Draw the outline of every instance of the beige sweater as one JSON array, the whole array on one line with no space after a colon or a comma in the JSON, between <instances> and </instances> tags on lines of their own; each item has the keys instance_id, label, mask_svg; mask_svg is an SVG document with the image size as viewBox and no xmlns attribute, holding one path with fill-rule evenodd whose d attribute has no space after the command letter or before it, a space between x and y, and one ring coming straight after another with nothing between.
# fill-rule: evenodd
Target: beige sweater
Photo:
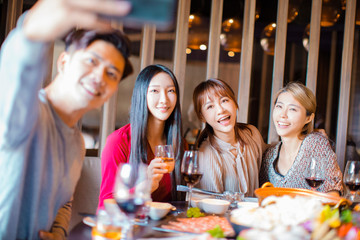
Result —
<instances>
[{"instance_id":1,"label":"beige sweater","mask_svg":"<svg viewBox=\"0 0 360 240\"><path fill-rule=\"evenodd\" d=\"M220 153L210 145L208 138L201 145L199 151L199 156L200 168L203 173L203 177L197 185L199 188L211 191L220 192L228 191L241 192L250 197L254 196L254 190L259 187L259 182L258 177L262 159L262 154L266 146L260 133L257 128L251 125L247 125L251 130L252 134L247 130L241 130L240 133L247 143L241 151L239 142L236 147L215 137L218 144L223 151ZM235 156L229 151L233 149L237 149L237 156Z\"/></svg>"}]
</instances>

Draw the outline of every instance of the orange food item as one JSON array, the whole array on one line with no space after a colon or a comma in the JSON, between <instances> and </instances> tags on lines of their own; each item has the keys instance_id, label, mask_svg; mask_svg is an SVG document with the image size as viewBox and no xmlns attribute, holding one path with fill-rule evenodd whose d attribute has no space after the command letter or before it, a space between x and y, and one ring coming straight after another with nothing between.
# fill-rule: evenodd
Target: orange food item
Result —
<instances>
[{"instance_id":1,"label":"orange food item","mask_svg":"<svg viewBox=\"0 0 360 240\"><path fill-rule=\"evenodd\" d=\"M341 237L345 237L350 229L351 229L352 225L351 221L350 223L346 223L341 225L338 230L338 236Z\"/></svg>"}]
</instances>

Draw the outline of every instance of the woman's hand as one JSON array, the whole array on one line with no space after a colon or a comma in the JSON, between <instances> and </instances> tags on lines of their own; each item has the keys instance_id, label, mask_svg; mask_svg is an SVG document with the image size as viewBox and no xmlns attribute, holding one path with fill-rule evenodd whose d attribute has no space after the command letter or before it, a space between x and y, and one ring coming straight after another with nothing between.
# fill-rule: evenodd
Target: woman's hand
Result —
<instances>
[{"instance_id":1,"label":"woman's hand","mask_svg":"<svg viewBox=\"0 0 360 240\"><path fill-rule=\"evenodd\" d=\"M25 34L30 40L39 41L52 41L63 36L75 27L103 31L107 31L111 30L111 23L109 20L105 20L99 17L99 14L118 16L124 16L130 11L131 6L128 2L124 1L85 0L40 0L31 8L24 21L24 25L23 25Z\"/></svg>"},{"instance_id":2,"label":"woman's hand","mask_svg":"<svg viewBox=\"0 0 360 240\"><path fill-rule=\"evenodd\" d=\"M163 160L160 158L154 158L150 163L147 170L148 178L151 179L151 193L155 191L159 186L159 183L165 173L167 173L166 164L161 162Z\"/></svg>"}]
</instances>

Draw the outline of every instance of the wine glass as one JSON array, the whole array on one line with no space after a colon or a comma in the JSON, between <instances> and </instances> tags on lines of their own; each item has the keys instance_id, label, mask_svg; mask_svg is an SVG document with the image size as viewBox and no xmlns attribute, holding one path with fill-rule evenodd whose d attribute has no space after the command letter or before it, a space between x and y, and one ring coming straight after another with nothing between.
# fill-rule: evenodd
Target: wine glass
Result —
<instances>
[{"instance_id":1,"label":"wine glass","mask_svg":"<svg viewBox=\"0 0 360 240\"><path fill-rule=\"evenodd\" d=\"M188 208L190 208L191 202L192 189L193 185L197 184L201 178L203 174L201 173L199 168L198 151L196 150L187 150L189 151L185 151L182 161L181 168L181 174L184 180L187 184L189 187L188 204Z\"/></svg>"},{"instance_id":2,"label":"wine glass","mask_svg":"<svg viewBox=\"0 0 360 240\"><path fill-rule=\"evenodd\" d=\"M174 152L172 146L173 145L159 145L155 147L155 157L157 158L161 158L163 163L165 163L167 164L166 168L168 172L169 173L173 171L174 169L175 164L174 157Z\"/></svg>"},{"instance_id":3,"label":"wine glass","mask_svg":"<svg viewBox=\"0 0 360 240\"><path fill-rule=\"evenodd\" d=\"M149 188L150 182L147 176L147 165L140 163L124 163L119 165L116 175L114 190L114 197L119 208L124 212L128 219L127 224L124 229L125 239L133 239L132 232L133 225L134 219L137 213L141 211L146 202L150 199L150 192Z\"/></svg>"},{"instance_id":4,"label":"wine glass","mask_svg":"<svg viewBox=\"0 0 360 240\"><path fill-rule=\"evenodd\" d=\"M307 169L305 169L305 179L307 183L311 188L312 191L316 191L324 182L324 174L322 170L321 172L321 166L319 166L320 164L316 160L315 158L311 158Z\"/></svg>"},{"instance_id":5,"label":"wine glass","mask_svg":"<svg viewBox=\"0 0 360 240\"><path fill-rule=\"evenodd\" d=\"M358 161L354 161L350 160L352 161L347 161L345 170L344 175L344 182L350 192L347 194L347 198L352 201L355 202L360 201L360 200L357 196L356 193L360 188L360 162Z\"/></svg>"}]
</instances>

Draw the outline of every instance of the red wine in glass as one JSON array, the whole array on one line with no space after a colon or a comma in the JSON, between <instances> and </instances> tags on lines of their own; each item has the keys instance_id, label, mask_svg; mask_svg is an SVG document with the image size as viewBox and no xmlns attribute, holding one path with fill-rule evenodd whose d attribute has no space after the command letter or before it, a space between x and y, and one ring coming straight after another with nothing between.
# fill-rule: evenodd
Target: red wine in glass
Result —
<instances>
[{"instance_id":1,"label":"red wine in glass","mask_svg":"<svg viewBox=\"0 0 360 240\"><path fill-rule=\"evenodd\" d=\"M182 173L182 176L185 182L188 184L194 185L198 183L200 180L203 174L199 173L191 174L186 173Z\"/></svg>"},{"instance_id":2,"label":"red wine in glass","mask_svg":"<svg viewBox=\"0 0 360 240\"><path fill-rule=\"evenodd\" d=\"M348 187L350 191L356 191L360 190L360 182L356 182L356 183L353 181L348 181L350 182L345 182L346 186Z\"/></svg>"},{"instance_id":3,"label":"red wine in glass","mask_svg":"<svg viewBox=\"0 0 360 240\"><path fill-rule=\"evenodd\" d=\"M305 170L304 173L304 177L307 184L311 189L312 191L316 191L324 182L324 174L322 170L321 169L321 161L318 159L312 157L312 158L309 159L308 166Z\"/></svg>"},{"instance_id":4,"label":"red wine in glass","mask_svg":"<svg viewBox=\"0 0 360 240\"><path fill-rule=\"evenodd\" d=\"M196 150L188 150L184 152L184 154L181 165L181 174L184 180L187 184L189 186L188 203L188 208L190 208L191 202L192 189L193 185L194 185L199 182L203 174L202 173L200 169L199 161L198 156L198 151Z\"/></svg>"},{"instance_id":5,"label":"red wine in glass","mask_svg":"<svg viewBox=\"0 0 360 240\"><path fill-rule=\"evenodd\" d=\"M360 202L360 199L358 194L357 193L358 190L360 190L360 161L350 160L348 160L346 164L345 170L344 173L344 182L347 187L349 191L347 195L346 196L347 198L354 202Z\"/></svg>"},{"instance_id":6,"label":"red wine in glass","mask_svg":"<svg viewBox=\"0 0 360 240\"><path fill-rule=\"evenodd\" d=\"M147 175L147 165L140 163L123 163L118 166L118 169L116 174L114 190L114 197L116 202L118 206L127 217L127 224L125 224L122 233L125 239L133 239L132 231L133 227L133 223L137 214L140 213L143 207L150 197L150 192L149 188L150 180Z\"/></svg>"},{"instance_id":7,"label":"red wine in glass","mask_svg":"<svg viewBox=\"0 0 360 240\"><path fill-rule=\"evenodd\" d=\"M324 180L325 179L319 179L311 177L309 177L305 178L305 179L307 183L312 189L316 189L320 187L323 184Z\"/></svg>"},{"instance_id":8,"label":"red wine in glass","mask_svg":"<svg viewBox=\"0 0 360 240\"><path fill-rule=\"evenodd\" d=\"M117 204L122 211L127 215L135 215L145 204L145 200L140 198L130 198L132 199L116 200Z\"/></svg>"}]
</instances>

